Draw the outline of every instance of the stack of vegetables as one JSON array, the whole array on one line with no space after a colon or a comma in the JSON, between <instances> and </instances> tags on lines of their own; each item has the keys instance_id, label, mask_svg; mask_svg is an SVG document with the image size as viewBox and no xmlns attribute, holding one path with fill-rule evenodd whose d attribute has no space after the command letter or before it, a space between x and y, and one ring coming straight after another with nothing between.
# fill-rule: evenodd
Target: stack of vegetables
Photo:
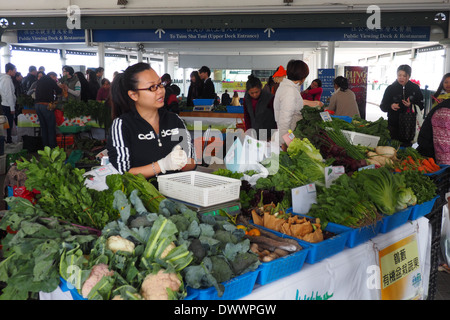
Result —
<instances>
[{"instance_id":1,"label":"stack of vegetables","mask_svg":"<svg viewBox=\"0 0 450 320\"><path fill-rule=\"evenodd\" d=\"M0 299L26 299L30 295L35 296L39 291L50 292L57 288L61 277L75 286L83 297L90 299L180 299L186 297L186 287L199 288L216 287L220 297L224 290L222 282L257 268L260 262L258 256L250 250L250 240L245 237L245 231L237 228L227 216L201 216L179 203L167 199L150 183L143 176L128 174L106 176L106 183L109 188L101 192L89 189L85 190L84 181L80 176L84 171L65 165L59 149L41 152L41 164L36 159L25 163L31 178L39 188L40 193L35 204L26 199L17 197L7 198L10 209L1 220L0 228L14 230L2 241L5 259L0 264L0 280L7 284ZM69 203L74 204L81 194L92 202L91 208L86 206L69 208ZM44 175L48 173L48 165L54 172L52 183L44 181ZM76 198L71 203L66 200L69 196ZM69 181L70 189L63 185ZM65 178L56 174L64 172ZM71 191L79 194L68 195Z\"/></svg>"},{"instance_id":2,"label":"stack of vegetables","mask_svg":"<svg viewBox=\"0 0 450 320\"><path fill-rule=\"evenodd\" d=\"M318 188L323 188L325 184L325 178L324 171L325 167L329 165L329 162L324 161L320 153L307 138L294 138L286 152L282 151L278 156L274 154L260 163L269 170L269 177L258 179L254 188L243 180L241 187L240 200L243 211L248 217L252 217L249 209L256 206L262 199L263 204L280 203L281 208L287 209L292 206L291 193L291 189L311 183L315 183ZM239 173L232 173L228 170L224 169L219 169L212 173L220 175L240 177Z\"/></svg>"},{"instance_id":3,"label":"stack of vegetables","mask_svg":"<svg viewBox=\"0 0 450 320\"><path fill-rule=\"evenodd\" d=\"M325 226L327 222L332 222L350 227L357 228L373 224L382 218L382 215L391 215L410 206L422 203L432 199L436 194L436 186L429 177L417 172L393 174L385 166L377 169L368 169L357 172L350 176L342 174L332 185L317 196L317 203L312 205L309 215L319 218Z\"/></svg>"}]
</instances>

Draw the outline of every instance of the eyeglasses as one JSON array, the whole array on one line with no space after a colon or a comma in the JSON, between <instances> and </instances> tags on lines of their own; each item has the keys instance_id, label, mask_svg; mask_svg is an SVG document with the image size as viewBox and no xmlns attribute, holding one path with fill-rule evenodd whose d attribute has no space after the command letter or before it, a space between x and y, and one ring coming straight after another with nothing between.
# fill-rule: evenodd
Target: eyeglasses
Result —
<instances>
[{"instance_id":1,"label":"eyeglasses","mask_svg":"<svg viewBox=\"0 0 450 320\"><path fill-rule=\"evenodd\" d=\"M139 88L135 90L147 90L151 92L153 92L157 91L158 88L162 88L161 89L165 88L166 84L166 82L160 82L162 83L151 85L150 87L146 88Z\"/></svg>"}]
</instances>

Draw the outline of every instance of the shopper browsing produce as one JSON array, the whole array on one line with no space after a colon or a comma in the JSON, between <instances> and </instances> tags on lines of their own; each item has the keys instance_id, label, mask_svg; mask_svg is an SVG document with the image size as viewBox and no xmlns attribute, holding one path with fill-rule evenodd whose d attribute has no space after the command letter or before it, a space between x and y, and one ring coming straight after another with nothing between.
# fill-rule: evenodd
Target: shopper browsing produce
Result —
<instances>
[{"instance_id":1,"label":"shopper browsing produce","mask_svg":"<svg viewBox=\"0 0 450 320\"><path fill-rule=\"evenodd\" d=\"M304 101L301 96L300 92L300 88L309 73L309 68L307 64L301 60L292 60L288 63L286 72L287 76L280 84L276 92L274 100L274 112L279 132L279 137L282 137L287 134L289 129L293 130L296 128L296 124L301 118L301 110L305 104L312 107L323 106L323 103L319 101ZM280 145L283 144L282 139L280 138Z\"/></svg>"},{"instance_id":2,"label":"shopper browsing produce","mask_svg":"<svg viewBox=\"0 0 450 320\"><path fill-rule=\"evenodd\" d=\"M244 111L245 129L255 129L258 139L265 138L270 139L272 133L271 130L277 128L274 116L273 105L273 96L268 90L262 90L262 84L259 78L255 77L254 75L250 75L246 84L246 92L243 99Z\"/></svg>"},{"instance_id":3,"label":"shopper browsing produce","mask_svg":"<svg viewBox=\"0 0 450 320\"><path fill-rule=\"evenodd\" d=\"M111 163L120 173L129 172L133 174L142 174L147 178L153 177L161 173L166 173L179 170L191 170L195 168L193 157L194 153L190 135L181 119L175 114L163 109L165 92L164 86L156 72L146 63L138 63L129 67L122 73L115 77L111 88L113 107L112 111L113 121L107 144L108 154Z\"/></svg>"},{"instance_id":4,"label":"shopper browsing produce","mask_svg":"<svg viewBox=\"0 0 450 320\"><path fill-rule=\"evenodd\" d=\"M347 116L352 117L356 115L360 116L358 105L356 101L356 97L352 90L348 89L348 81L345 77L339 76L334 79L334 85L335 91L333 95L331 96L329 106L324 110L329 110L334 111L336 116Z\"/></svg>"}]
</instances>

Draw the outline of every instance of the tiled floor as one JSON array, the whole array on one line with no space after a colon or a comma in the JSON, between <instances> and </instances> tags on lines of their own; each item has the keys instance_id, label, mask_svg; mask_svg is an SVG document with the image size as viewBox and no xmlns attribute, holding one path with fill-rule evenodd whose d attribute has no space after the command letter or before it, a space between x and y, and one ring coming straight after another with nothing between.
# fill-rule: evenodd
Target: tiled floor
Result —
<instances>
[{"instance_id":1,"label":"tiled floor","mask_svg":"<svg viewBox=\"0 0 450 320\"><path fill-rule=\"evenodd\" d=\"M442 272L438 272L436 289L435 300L450 300L450 274L445 272L440 271Z\"/></svg>"}]
</instances>

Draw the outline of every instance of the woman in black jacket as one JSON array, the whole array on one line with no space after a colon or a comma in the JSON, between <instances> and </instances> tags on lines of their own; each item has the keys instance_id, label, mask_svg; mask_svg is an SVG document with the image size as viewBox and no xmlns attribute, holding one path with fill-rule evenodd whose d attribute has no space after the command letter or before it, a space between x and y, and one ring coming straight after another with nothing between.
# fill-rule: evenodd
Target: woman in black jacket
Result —
<instances>
[{"instance_id":1,"label":"woman in black jacket","mask_svg":"<svg viewBox=\"0 0 450 320\"><path fill-rule=\"evenodd\" d=\"M399 115L408 111L413 105L417 105L422 111L424 107L423 102L423 95L418 85L410 81L409 81L411 74L411 67L408 65L400 65L397 70L397 80L386 88L380 107L382 111L387 112L388 120L388 128L392 139L397 140L401 142L401 146L406 147L411 146L411 141L405 141L399 134Z\"/></svg>"}]
</instances>

